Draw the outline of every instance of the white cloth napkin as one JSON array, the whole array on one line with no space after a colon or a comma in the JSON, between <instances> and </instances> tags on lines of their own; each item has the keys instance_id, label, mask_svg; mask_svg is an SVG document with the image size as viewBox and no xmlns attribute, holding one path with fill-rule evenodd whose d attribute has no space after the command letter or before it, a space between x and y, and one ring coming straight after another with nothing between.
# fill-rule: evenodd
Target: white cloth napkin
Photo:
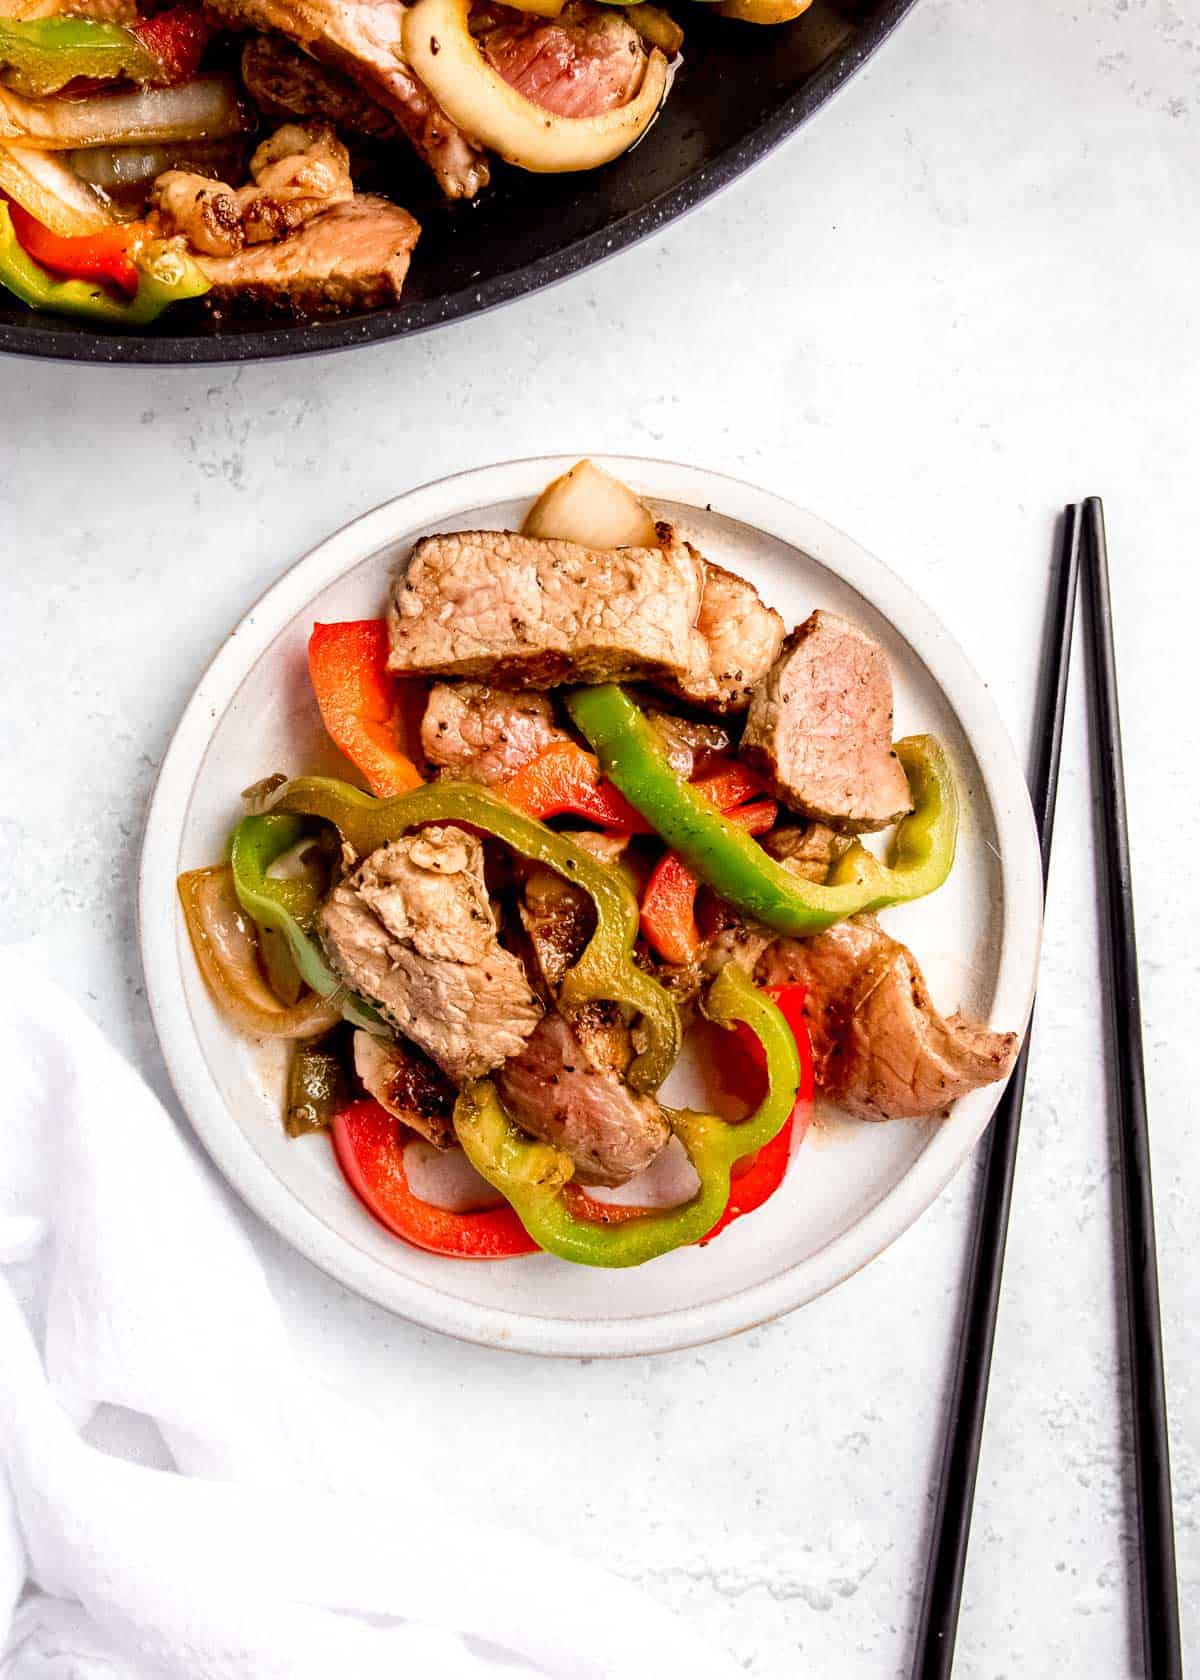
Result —
<instances>
[{"instance_id":1,"label":"white cloth napkin","mask_svg":"<svg viewBox=\"0 0 1200 1680\"><path fill-rule=\"evenodd\" d=\"M742 1669L633 1586L522 1535L489 1526L484 1511L450 1512L436 1490L414 1486L420 1458L397 1451L375 1419L329 1417L330 1399L296 1363L258 1260L227 1201L148 1087L49 978L31 977L29 952L0 952L0 1669L3 1680L416 1680L613 1679L689 1669L704 1680L732 1680ZM108 1404L141 1415L153 1467L94 1445ZM336 1438L336 1463L321 1451Z\"/></svg>"}]
</instances>

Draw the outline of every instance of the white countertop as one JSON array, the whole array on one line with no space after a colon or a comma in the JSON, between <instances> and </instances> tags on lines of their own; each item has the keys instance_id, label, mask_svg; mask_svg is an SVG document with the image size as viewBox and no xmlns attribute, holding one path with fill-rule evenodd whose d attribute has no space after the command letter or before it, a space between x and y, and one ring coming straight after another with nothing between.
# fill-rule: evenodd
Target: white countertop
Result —
<instances>
[{"instance_id":1,"label":"white countertop","mask_svg":"<svg viewBox=\"0 0 1200 1680\"><path fill-rule=\"evenodd\" d=\"M209 656L247 605L302 551L353 515L408 486L493 459L558 450L638 452L708 465L757 481L821 512L897 568L933 604L982 670L1019 744L1026 745L1055 511L1069 498L1104 495L1112 550L1138 897L1186 1650L1200 1665L1200 1332L1195 1279L1200 1211L1191 1123L1200 1076L1195 937L1200 816L1194 695L1200 335L1200 14L1184 0L927 0L842 97L749 178L648 244L551 292L434 336L301 364L163 373L8 362L0 375L0 537L9 584L0 632L7 866L0 885L0 938L45 935L64 974L160 1089L167 1083L142 1000L132 887L143 805L176 718ZM367 1391L451 1482L476 1476L468 1443L507 1435L508 1470L486 1494L505 1515L640 1578L730 1646L754 1677L906 1675L919 1596L974 1174L965 1171L910 1233L862 1275L791 1319L700 1351L627 1363L547 1362L473 1349L412 1329L348 1295L246 1219L304 1353L335 1383ZM1078 684L1067 743L1038 1024L959 1651L963 1680L1067 1674L1114 1680L1141 1672L1130 1595L1131 1459L1114 1243L1113 1138L1105 1110L1089 791Z\"/></svg>"}]
</instances>

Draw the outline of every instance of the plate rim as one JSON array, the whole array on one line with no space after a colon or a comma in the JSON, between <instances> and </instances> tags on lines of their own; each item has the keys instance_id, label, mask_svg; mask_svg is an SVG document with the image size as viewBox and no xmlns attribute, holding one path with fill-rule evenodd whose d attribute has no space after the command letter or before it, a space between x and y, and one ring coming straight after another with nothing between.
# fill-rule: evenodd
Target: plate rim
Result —
<instances>
[{"instance_id":1,"label":"plate rim","mask_svg":"<svg viewBox=\"0 0 1200 1680\"><path fill-rule=\"evenodd\" d=\"M147 808L138 867L137 922L147 1002L167 1070L184 1116L233 1190L290 1245L344 1286L417 1325L480 1345L561 1357L615 1357L680 1350L759 1326L826 1294L892 1245L930 1207L978 1142L999 1101L1004 1084L971 1093L968 1125L941 1129L899 1181L855 1223L820 1251L760 1283L710 1302L631 1318L550 1318L466 1302L433 1286L389 1272L305 1207L258 1153L225 1108L192 1024L183 985L175 883L184 823L213 725L258 659L314 596L357 563L424 525L460 517L468 509L531 495L581 457L573 453L522 458L463 470L408 490L351 520L305 553L254 601L203 672L166 749ZM596 453L590 458L638 484L646 495L714 511L803 551L865 597L908 643L946 696L972 747L992 810L1011 825L1000 859L1003 882L997 1005L1025 1031L1031 1013L1041 935L1042 897L1039 844L1025 780L1008 732L986 686L950 632L903 579L834 525L780 496L723 473L658 459Z\"/></svg>"},{"instance_id":2,"label":"plate rim","mask_svg":"<svg viewBox=\"0 0 1200 1680\"><path fill-rule=\"evenodd\" d=\"M918 0L884 0L880 12L858 38L835 54L763 121L683 181L615 221L481 285L467 283L454 292L405 306L403 298L394 306L349 319L269 324L231 336L177 333L154 335L68 328L57 324L38 326L36 312L30 311L30 321L0 322L0 354L29 359L104 365L207 366L299 359L415 336L488 312L561 283L637 245L719 193L757 165L834 98L878 50L915 6Z\"/></svg>"}]
</instances>

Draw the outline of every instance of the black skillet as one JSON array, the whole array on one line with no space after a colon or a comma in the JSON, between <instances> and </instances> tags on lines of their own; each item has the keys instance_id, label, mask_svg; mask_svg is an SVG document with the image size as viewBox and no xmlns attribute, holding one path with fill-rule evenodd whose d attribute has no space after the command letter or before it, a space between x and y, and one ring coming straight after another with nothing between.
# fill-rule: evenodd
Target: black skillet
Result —
<instances>
[{"instance_id":1,"label":"black skillet","mask_svg":"<svg viewBox=\"0 0 1200 1680\"><path fill-rule=\"evenodd\" d=\"M0 303L0 352L94 362L170 364L216 363L317 353L421 331L493 307L566 277L639 240L708 197L766 154L832 95L878 46L916 0L815 0L809 11L788 26L760 27L721 20L700 4L686 5L680 15L685 31L684 62L662 116L638 149L600 171L581 176L535 176L498 166L491 187L475 205L448 207L437 201L417 165L387 186L394 197L417 215L423 228L402 302L391 308L319 322L293 323L261 316L216 322L201 303L178 306L151 332L129 335Z\"/></svg>"}]
</instances>

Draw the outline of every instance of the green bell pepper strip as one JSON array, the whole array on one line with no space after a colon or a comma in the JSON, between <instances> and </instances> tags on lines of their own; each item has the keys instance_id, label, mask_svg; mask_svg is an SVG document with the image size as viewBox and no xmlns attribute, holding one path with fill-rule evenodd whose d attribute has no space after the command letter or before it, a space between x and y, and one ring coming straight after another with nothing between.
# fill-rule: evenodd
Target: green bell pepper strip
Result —
<instances>
[{"instance_id":1,"label":"green bell pepper strip","mask_svg":"<svg viewBox=\"0 0 1200 1680\"><path fill-rule=\"evenodd\" d=\"M389 1030L378 1013L346 988L329 967L311 933L321 898L312 883L301 878L270 877L268 869L303 838L306 825L297 817L267 815L244 817L233 832L230 845L230 859L235 893L243 910L259 927L275 930L286 939L303 981L316 993L339 1002L344 1019L377 1034Z\"/></svg>"},{"instance_id":2,"label":"green bell pepper strip","mask_svg":"<svg viewBox=\"0 0 1200 1680\"><path fill-rule=\"evenodd\" d=\"M657 1090L678 1058L683 1033L675 1002L660 984L634 964L632 954L640 923L637 902L624 879L567 839L475 784L439 780L386 800L376 798L348 784L329 778L307 777L288 782L272 800L271 811L328 819L361 857L367 855L417 825L436 822L462 823L500 840L525 857L544 864L586 892L596 907L596 930L580 958L564 977L558 997L568 1008L602 998L623 1003L640 1016L643 1045L628 1071L627 1080L638 1091Z\"/></svg>"},{"instance_id":3,"label":"green bell pepper strip","mask_svg":"<svg viewBox=\"0 0 1200 1680\"><path fill-rule=\"evenodd\" d=\"M197 264L168 243L152 242L133 254L139 282L135 296L122 302L99 286L89 281L57 279L30 257L17 239L6 202L0 199L0 284L31 307L136 327L151 323L171 304L205 294L212 286Z\"/></svg>"},{"instance_id":4,"label":"green bell pepper strip","mask_svg":"<svg viewBox=\"0 0 1200 1680\"><path fill-rule=\"evenodd\" d=\"M924 896L943 884L953 865L958 827L958 800L953 774L943 749L932 736L911 736L894 747L910 783L914 808L896 829L891 866L881 863L858 842L849 848L825 884L812 883L790 873L758 846L750 835L725 818L671 770L654 729L626 693L616 684L571 690L566 699L571 716L598 756L602 772L700 879L741 913L785 936L812 935L851 915Z\"/></svg>"},{"instance_id":5,"label":"green bell pepper strip","mask_svg":"<svg viewBox=\"0 0 1200 1680\"><path fill-rule=\"evenodd\" d=\"M77 78L109 80L124 76L136 82L162 81L162 65L130 29L114 23L79 17L49 17L34 19L0 19L0 67L14 73L21 92L36 98L52 95Z\"/></svg>"},{"instance_id":6,"label":"green bell pepper strip","mask_svg":"<svg viewBox=\"0 0 1200 1680\"><path fill-rule=\"evenodd\" d=\"M693 1111L668 1112L672 1130L682 1143L701 1182L696 1196L681 1206L605 1224L577 1217L571 1209L567 1187L574 1167L571 1158L554 1147L528 1138L507 1115L491 1082L483 1081L461 1094L453 1114L456 1134L474 1168L509 1201L529 1236L546 1252L579 1264L612 1268L633 1266L704 1239L720 1219L728 1203L733 1165L770 1143L789 1119L801 1080L801 1066L795 1040L777 1006L733 964L726 965L710 988L702 1008L710 1020L725 1028L744 1021L763 1045L769 1089L757 1111L745 1121L734 1125L711 1114Z\"/></svg>"}]
</instances>

